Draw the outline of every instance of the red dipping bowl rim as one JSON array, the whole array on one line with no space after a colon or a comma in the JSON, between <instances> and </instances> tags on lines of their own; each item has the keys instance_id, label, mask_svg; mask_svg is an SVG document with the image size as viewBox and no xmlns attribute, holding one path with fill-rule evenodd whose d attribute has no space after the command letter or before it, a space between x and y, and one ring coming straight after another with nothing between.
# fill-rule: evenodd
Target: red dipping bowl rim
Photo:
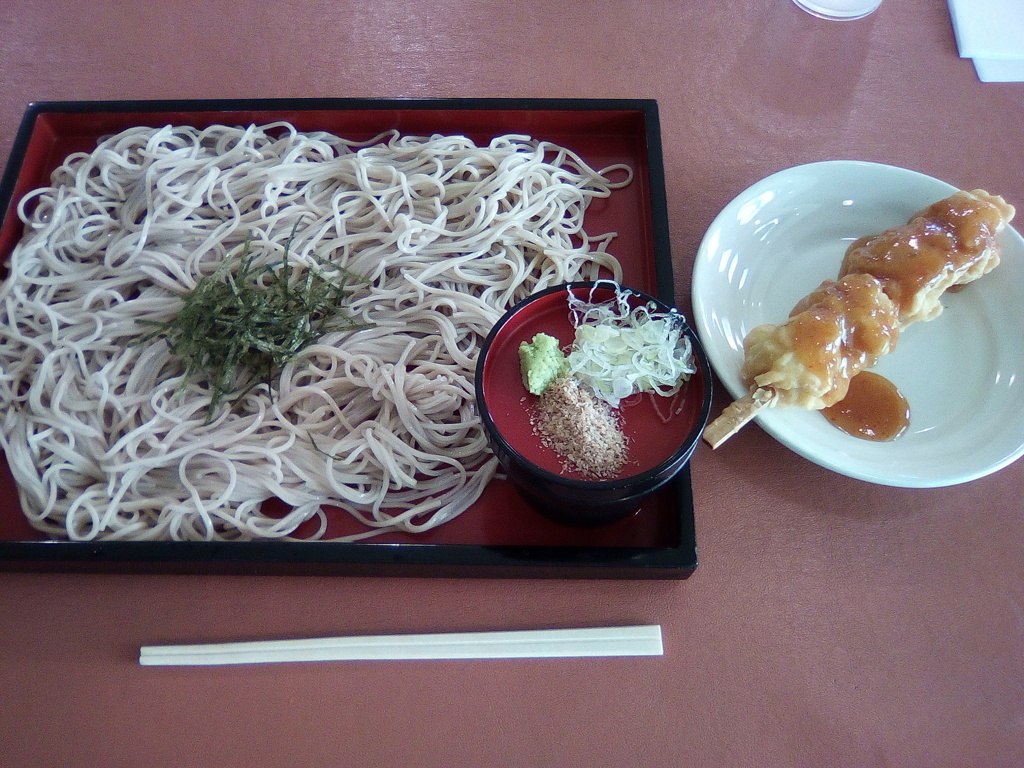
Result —
<instances>
[{"instance_id":1,"label":"red dipping bowl rim","mask_svg":"<svg viewBox=\"0 0 1024 768\"><path fill-rule=\"evenodd\" d=\"M571 477L548 470L522 454L504 436L492 417L485 398L484 375L489 351L504 328L528 306L552 294L608 288L619 284L609 280L564 283L547 288L527 296L504 313L491 329L479 351L474 382L478 412L489 438L497 442L503 450L534 472L541 479L575 489L614 490L647 485L674 463L678 463L677 472L689 462L679 460L694 451L710 415L713 394L710 364L699 338L683 315L679 313L683 331L690 341L696 372L691 375L691 381L698 377L702 386L701 404L692 428L675 451L654 466L632 475L606 480L590 480ZM669 305L640 290L619 285L619 290L627 292L644 303L652 303L659 312L678 311ZM662 482L669 480L676 472L669 476L661 478Z\"/></svg>"}]
</instances>

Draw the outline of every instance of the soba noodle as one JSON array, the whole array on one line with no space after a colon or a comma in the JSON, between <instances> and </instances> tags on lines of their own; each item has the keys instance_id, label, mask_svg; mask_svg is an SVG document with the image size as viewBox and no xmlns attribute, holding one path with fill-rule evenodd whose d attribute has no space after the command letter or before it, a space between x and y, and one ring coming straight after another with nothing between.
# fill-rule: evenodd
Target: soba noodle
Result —
<instances>
[{"instance_id":1,"label":"soba noodle","mask_svg":"<svg viewBox=\"0 0 1024 768\"><path fill-rule=\"evenodd\" d=\"M227 540L292 537L301 523L314 518L309 538L325 538L329 506L344 509L366 526L350 540L386 530L421 531L451 519L472 505L497 469L475 410L472 382L477 351L488 330L506 308L535 290L574 279L621 278L619 265L606 248L613 234L591 239L582 228L589 202L631 181L625 165L594 171L567 149L521 135L502 136L481 147L461 136L406 137L391 132L359 144L323 132L302 134L287 122L262 126L137 128L102 140L94 152L73 154L52 174L51 185L27 196L17 208L27 232L11 256L8 277L0 292L0 402L4 410L0 439L30 523L49 535L76 540ZM345 310L363 327L328 334L290 361L271 390L261 384L230 408L209 415L210 384L184 378L184 366L162 339L139 345L148 321L169 321L197 281L240 253L247 242L270 263L286 255L298 268L343 269L362 277ZM264 502L277 497L289 508L282 514L264 512Z\"/></svg>"}]
</instances>

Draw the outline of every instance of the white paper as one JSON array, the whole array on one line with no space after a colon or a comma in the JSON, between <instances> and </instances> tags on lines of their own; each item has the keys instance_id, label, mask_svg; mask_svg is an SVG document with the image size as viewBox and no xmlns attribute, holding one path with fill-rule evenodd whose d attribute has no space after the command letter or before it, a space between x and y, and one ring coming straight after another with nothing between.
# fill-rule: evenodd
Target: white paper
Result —
<instances>
[{"instance_id":1,"label":"white paper","mask_svg":"<svg viewBox=\"0 0 1024 768\"><path fill-rule=\"evenodd\" d=\"M960 55L964 58L1024 60L1024 0L948 0L954 30Z\"/></svg>"},{"instance_id":2,"label":"white paper","mask_svg":"<svg viewBox=\"0 0 1024 768\"><path fill-rule=\"evenodd\" d=\"M1019 60L999 59L988 59L974 58L973 62L980 81L985 82L1017 82L1024 81L1024 59Z\"/></svg>"}]
</instances>

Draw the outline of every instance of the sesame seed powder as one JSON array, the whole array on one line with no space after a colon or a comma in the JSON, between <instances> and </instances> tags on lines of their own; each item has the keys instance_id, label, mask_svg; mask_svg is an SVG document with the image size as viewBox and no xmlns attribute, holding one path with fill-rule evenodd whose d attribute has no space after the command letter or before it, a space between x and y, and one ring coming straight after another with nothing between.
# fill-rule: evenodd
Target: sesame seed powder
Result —
<instances>
[{"instance_id":1,"label":"sesame seed powder","mask_svg":"<svg viewBox=\"0 0 1024 768\"><path fill-rule=\"evenodd\" d=\"M543 444L557 453L564 463L566 469L575 471L590 479L607 479L616 477L627 459L627 441L617 417L610 406L582 388L570 377L561 377L552 382L536 403L537 412L534 427Z\"/></svg>"}]
</instances>

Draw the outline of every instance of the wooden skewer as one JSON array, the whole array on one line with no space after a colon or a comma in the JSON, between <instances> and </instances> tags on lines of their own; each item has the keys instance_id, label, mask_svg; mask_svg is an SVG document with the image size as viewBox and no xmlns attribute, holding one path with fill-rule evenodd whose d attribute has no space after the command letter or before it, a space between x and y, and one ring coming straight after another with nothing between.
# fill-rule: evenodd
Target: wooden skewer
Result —
<instances>
[{"instance_id":1,"label":"wooden skewer","mask_svg":"<svg viewBox=\"0 0 1024 768\"><path fill-rule=\"evenodd\" d=\"M735 401L725 408L718 418L713 421L707 426L702 434L703 439L714 449L722 444L756 416L761 410L774 404L777 398L777 394L772 388L758 388L751 393Z\"/></svg>"}]
</instances>

